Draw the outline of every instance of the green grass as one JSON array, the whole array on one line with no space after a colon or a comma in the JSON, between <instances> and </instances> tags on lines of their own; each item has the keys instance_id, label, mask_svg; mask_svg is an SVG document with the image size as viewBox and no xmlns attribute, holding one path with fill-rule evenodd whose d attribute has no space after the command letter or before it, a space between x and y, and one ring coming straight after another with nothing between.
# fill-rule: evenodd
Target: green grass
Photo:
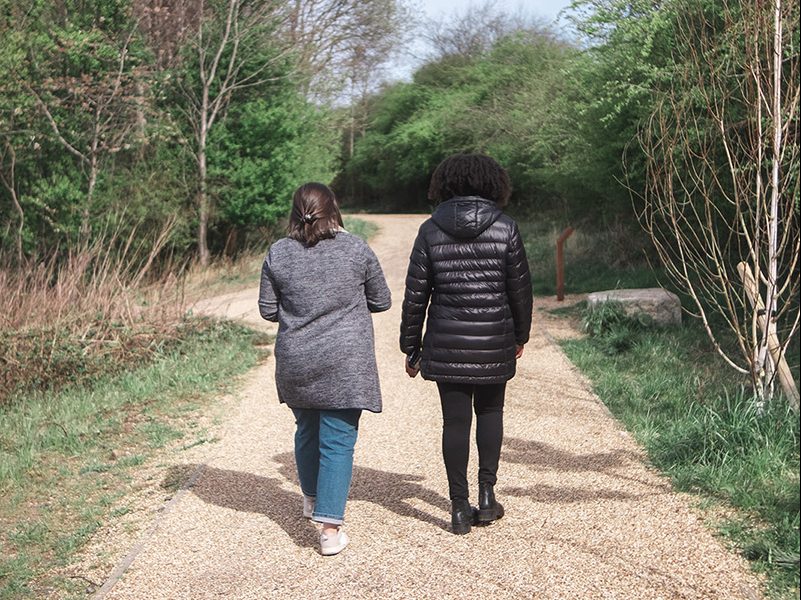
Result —
<instances>
[{"instance_id":1,"label":"green grass","mask_svg":"<svg viewBox=\"0 0 801 600\"><path fill-rule=\"evenodd\" d=\"M235 324L204 321L188 331L186 338L170 347L154 361L135 370L101 379L91 385L70 386L55 393L32 393L0 408L0 537L0 599L43 597L47 590L56 589L65 597L85 597L87 582L53 573L66 564L107 519L123 517L130 509L124 505L125 496L132 491L130 470L146 463L163 447L178 452L212 441L194 419L207 400L229 386L233 377L253 366L264 351L254 345L265 340L247 328Z\"/></svg>"},{"instance_id":2,"label":"green grass","mask_svg":"<svg viewBox=\"0 0 801 600\"><path fill-rule=\"evenodd\" d=\"M568 357L590 378L597 394L645 447L653 464L670 476L678 489L699 494L707 506L725 509L708 513L728 516L716 518L715 527L751 562L755 570L766 573L770 595L777 598L799 597L799 419L780 398L759 415L745 386L717 356L702 330L692 322L681 328L658 330L634 326L614 327L594 337L562 342Z\"/></svg>"},{"instance_id":3,"label":"green grass","mask_svg":"<svg viewBox=\"0 0 801 600\"><path fill-rule=\"evenodd\" d=\"M367 241L376 234L379 228L376 224L350 215L345 215L343 218L345 229L349 232Z\"/></svg>"},{"instance_id":4,"label":"green grass","mask_svg":"<svg viewBox=\"0 0 801 600\"><path fill-rule=\"evenodd\" d=\"M655 287L666 278L661 271L655 271L649 264L645 250L649 245L648 241L635 226L598 230L585 225L576 227L575 231L566 241L564 246L565 266L565 290L567 294L583 293L613 289ZM522 219L518 221L532 272L532 282L535 295L554 295L556 291L556 241L565 227L555 225L551 216L538 219Z\"/></svg>"}]
</instances>

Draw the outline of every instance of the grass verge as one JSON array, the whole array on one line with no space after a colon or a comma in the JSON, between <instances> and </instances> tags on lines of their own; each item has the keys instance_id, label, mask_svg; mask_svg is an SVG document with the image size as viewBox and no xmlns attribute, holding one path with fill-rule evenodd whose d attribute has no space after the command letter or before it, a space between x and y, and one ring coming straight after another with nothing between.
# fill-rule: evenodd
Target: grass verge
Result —
<instances>
[{"instance_id":1,"label":"grass verge","mask_svg":"<svg viewBox=\"0 0 801 600\"><path fill-rule=\"evenodd\" d=\"M379 228L376 224L354 216L347 215L343 217L345 229L351 233L367 241L368 241L377 233Z\"/></svg>"},{"instance_id":2,"label":"grass verge","mask_svg":"<svg viewBox=\"0 0 801 600\"><path fill-rule=\"evenodd\" d=\"M677 489L699 494L713 517L715 527L751 562L754 569L767 575L769 596L777 598L799 598L799 420L780 398L759 415L748 393L717 356L702 330L692 323L678 329L656 330L618 323L593 337L561 342L568 357L591 379L595 392L645 447L653 464L671 477Z\"/></svg>"},{"instance_id":3,"label":"grass verge","mask_svg":"<svg viewBox=\"0 0 801 600\"><path fill-rule=\"evenodd\" d=\"M226 389L234 376L244 372L256 363L261 352L255 345L266 342L259 334L236 324L195 319L180 342L166 348L151 362L135 370L101 378L90 385L74 385L53 393L32 393L0 408L0 595L2 599L34 598L50 596L85 597L88 581L60 572L107 519L126 514L125 496L131 491L131 470L148 462L160 449L175 443L179 451L211 441L208 432L197 424L198 411L208 398Z\"/></svg>"}]
</instances>

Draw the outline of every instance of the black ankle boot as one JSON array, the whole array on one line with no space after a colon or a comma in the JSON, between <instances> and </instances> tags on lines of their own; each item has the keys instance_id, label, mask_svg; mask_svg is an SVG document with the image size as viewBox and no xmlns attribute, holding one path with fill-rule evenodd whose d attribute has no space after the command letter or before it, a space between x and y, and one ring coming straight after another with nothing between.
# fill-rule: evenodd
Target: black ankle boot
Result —
<instances>
[{"instance_id":1,"label":"black ankle boot","mask_svg":"<svg viewBox=\"0 0 801 600\"><path fill-rule=\"evenodd\" d=\"M474 510L467 500L453 500L451 516L452 530L453 534L461 535L469 533L474 519Z\"/></svg>"},{"instance_id":2,"label":"black ankle boot","mask_svg":"<svg viewBox=\"0 0 801 600\"><path fill-rule=\"evenodd\" d=\"M477 514L477 521L480 523L489 523L504 516L504 509L502 505L496 501L494 493L493 485L486 483L479 483L479 504Z\"/></svg>"}]
</instances>

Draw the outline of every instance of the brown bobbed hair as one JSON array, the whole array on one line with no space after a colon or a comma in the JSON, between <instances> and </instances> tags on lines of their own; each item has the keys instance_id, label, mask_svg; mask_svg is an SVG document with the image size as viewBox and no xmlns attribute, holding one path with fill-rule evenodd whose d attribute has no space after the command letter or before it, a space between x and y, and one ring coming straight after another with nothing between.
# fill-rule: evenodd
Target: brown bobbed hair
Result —
<instances>
[{"instance_id":1,"label":"brown bobbed hair","mask_svg":"<svg viewBox=\"0 0 801 600\"><path fill-rule=\"evenodd\" d=\"M438 203L456 197L475 196L494 201L500 208L507 204L512 191L511 181L506 170L491 157L481 154L455 154L445 159L437 166L432 175L428 192L428 199Z\"/></svg>"},{"instance_id":2,"label":"brown bobbed hair","mask_svg":"<svg viewBox=\"0 0 801 600\"><path fill-rule=\"evenodd\" d=\"M311 182L302 185L295 191L288 229L288 237L300 242L308 247L315 246L321 239L334 238L339 228L344 225L335 195L329 187L321 183Z\"/></svg>"}]
</instances>

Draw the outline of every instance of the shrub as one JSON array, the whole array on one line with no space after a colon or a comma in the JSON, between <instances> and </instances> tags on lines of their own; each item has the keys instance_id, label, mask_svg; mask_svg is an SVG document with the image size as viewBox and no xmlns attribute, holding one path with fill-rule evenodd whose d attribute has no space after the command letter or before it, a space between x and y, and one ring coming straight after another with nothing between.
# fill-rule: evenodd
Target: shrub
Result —
<instances>
[{"instance_id":1,"label":"shrub","mask_svg":"<svg viewBox=\"0 0 801 600\"><path fill-rule=\"evenodd\" d=\"M583 329L590 337L595 345L606 354L612 355L624 352L632 347L639 332L653 324L649 315L645 314L629 316L620 302L608 301L595 306L585 309L583 320Z\"/></svg>"}]
</instances>

